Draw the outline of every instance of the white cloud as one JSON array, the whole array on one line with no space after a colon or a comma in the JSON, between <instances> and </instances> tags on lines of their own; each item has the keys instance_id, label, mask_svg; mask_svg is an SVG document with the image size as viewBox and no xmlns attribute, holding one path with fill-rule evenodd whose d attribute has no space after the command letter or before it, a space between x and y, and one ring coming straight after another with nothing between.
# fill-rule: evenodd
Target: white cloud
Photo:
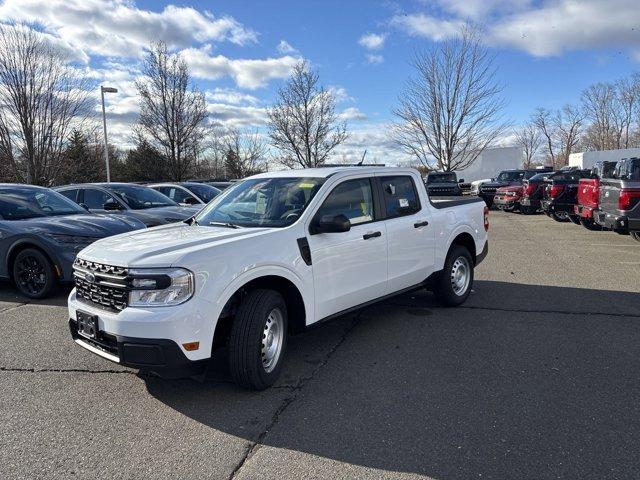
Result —
<instances>
[{"instance_id":1,"label":"white cloud","mask_svg":"<svg viewBox=\"0 0 640 480\"><path fill-rule=\"evenodd\" d=\"M254 89L266 85L270 80L287 78L293 67L300 59L292 56L285 56L277 58L257 59L231 59L222 55L211 56L209 47L199 49L195 48L184 49L181 54L190 67L194 76L204 79L213 80L226 76L232 77L238 86L242 88Z\"/></svg>"},{"instance_id":2,"label":"white cloud","mask_svg":"<svg viewBox=\"0 0 640 480\"><path fill-rule=\"evenodd\" d=\"M484 37L487 45L514 48L536 56L552 56L578 50L617 48L630 52L640 60L640 11L637 0L551 0L541 3L535 3L530 0L512 0L505 2L477 0L438 0L437 2L446 13L440 17L419 13L393 16L389 24L412 35L440 41L458 34L463 26L470 20L484 24Z\"/></svg>"},{"instance_id":3,"label":"white cloud","mask_svg":"<svg viewBox=\"0 0 640 480\"><path fill-rule=\"evenodd\" d=\"M253 105L260 103L260 100L256 97L233 89L223 88L216 88L213 90L207 90L205 93L206 98L209 102L218 103L224 103L234 105L248 104Z\"/></svg>"},{"instance_id":4,"label":"white cloud","mask_svg":"<svg viewBox=\"0 0 640 480\"><path fill-rule=\"evenodd\" d=\"M282 54L289 54L296 53L299 51L286 41L285 40L281 40L277 46L277 51Z\"/></svg>"},{"instance_id":5,"label":"white cloud","mask_svg":"<svg viewBox=\"0 0 640 480\"><path fill-rule=\"evenodd\" d=\"M216 17L208 12L202 13L193 8L168 5L160 13L138 8L130 0L5 0L0 7L0 18L4 21L26 22L38 25L48 33L55 35L65 42L88 53L94 53L105 56L136 57L153 41L163 40L173 48L185 48L194 42L227 41L242 45L257 41L257 34L229 16Z\"/></svg>"},{"instance_id":6,"label":"white cloud","mask_svg":"<svg viewBox=\"0 0 640 480\"><path fill-rule=\"evenodd\" d=\"M327 89L329 93L333 96L337 103L346 102L348 101L352 103L355 99L351 96L350 96L345 88L337 85L330 85Z\"/></svg>"},{"instance_id":7,"label":"white cloud","mask_svg":"<svg viewBox=\"0 0 640 480\"><path fill-rule=\"evenodd\" d=\"M425 37L436 41L440 41L457 35L465 24L464 20L445 20L419 13L420 14L402 15L397 15L391 18L391 24L413 36Z\"/></svg>"},{"instance_id":8,"label":"white cloud","mask_svg":"<svg viewBox=\"0 0 640 480\"><path fill-rule=\"evenodd\" d=\"M214 124L218 124L227 127L261 126L266 124L267 118L266 108L251 107L247 106L243 107L235 105L231 105L220 103L210 103L207 107L209 114L209 121Z\"/></svg>"},{"instance_id":9,"label":"white cloud","mask_svg":"<svg viewBox=\"0 0 640 480\"><path fill-rule=\"evenodd\" d=\"M383 62L385 58L381 55L375 54L367 54L365 57L368 63L373 64L379 64Z\"/></svg>"},{"instance_id":10,"label":"white cloud","mask_svg":"<svg viewBox=\"0 0 640 480\"><path fill-rule=\"evenodd\" d=\"M389 134L391 127L389 124L381 122L377 123L364 123L358 128L353 128L349 129L349 138L335 150L334 159L343 159L350 163L356 163L360 161L366 149L365 163L381 163L389 165L396 165L411 159L408 156L400 151Z\"/></svg>"},{"instance_id":11,"label":"white cloud","mask_svg":"<svg viewBox=\"0 0 640 480\"><path fill-rule=\"evenodd\" d=\"M349 107L339 114L338 117L340 120L347 121L362 121L367 120L368 116L355 107Z\"/></svg>"},{"instance_id":12,"label":"white cloud","mask_svg":"<svg viewBox=\"0 0 640 480\"><path fill-rule=\"evenodd\" d=\"M363 35L359 38L358 43L363 47L369 50L377 50L383 48L386 36L385 34L379 34L369 33Z\"/></svg>"}]
</instances>

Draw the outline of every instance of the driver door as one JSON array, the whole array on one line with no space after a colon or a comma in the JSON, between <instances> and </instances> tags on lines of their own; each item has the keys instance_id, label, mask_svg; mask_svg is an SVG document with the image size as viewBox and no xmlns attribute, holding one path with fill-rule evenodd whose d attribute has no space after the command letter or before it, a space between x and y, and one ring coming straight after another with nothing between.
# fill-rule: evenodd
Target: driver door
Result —
<instances>
[{"instance_id":1,"label":"driver door","mask_svg":"<svg viewBox=\"0 0 640 480\"><path fill-rule=\"evenodd\" d=\"M308 240L311 254L315 291L315 318L319 320L342 311L378 298L385 295L387 279L387 238L385 224L379 218L374 199L374 186L371 178L359 178L342 181L325 198L313 217L314 220L326 215L334 216L342 213L351 221L351 228L348 232L308 234Z\"/></svg>"}]
</instances>

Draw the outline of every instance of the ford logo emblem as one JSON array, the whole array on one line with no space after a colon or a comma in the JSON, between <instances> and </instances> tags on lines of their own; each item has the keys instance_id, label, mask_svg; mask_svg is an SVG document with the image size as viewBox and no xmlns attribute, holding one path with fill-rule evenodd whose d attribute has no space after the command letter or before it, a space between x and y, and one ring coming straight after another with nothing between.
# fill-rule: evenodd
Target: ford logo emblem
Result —
<instances>
[{"instance_id":1,"label":"ford logo emblem","mask_svg":"<svg viewBox=\"0 0 640 480\"><path fill-rule=\"evenodd\" d=\"M95 283L96 279L95 275L92 273L89 272L85 274L85 280L90 283Z\"/></svg>"}]
</instances>

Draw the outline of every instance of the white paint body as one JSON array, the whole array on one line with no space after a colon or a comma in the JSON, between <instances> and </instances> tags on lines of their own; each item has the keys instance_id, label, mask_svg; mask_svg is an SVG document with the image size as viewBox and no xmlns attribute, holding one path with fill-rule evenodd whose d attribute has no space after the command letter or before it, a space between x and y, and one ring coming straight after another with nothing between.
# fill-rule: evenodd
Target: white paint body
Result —
<instances>
[{"instance_id":1,"label":"white paint body","mask_svg":"<svg viewBox=\"0 0 640 480\"><path fill-rule=\"evenodd\" d=\"M94 262L131 268L164 267L182 267L195 274L195 292L192 298L181 305L168 307L127 308L117 313L97 308L76 298L75 288L68 299L69 316L74 320L77 309L99 316L99 330L122 336L173 340L179 345L189 342L201 342L197 351L182 350L189 360L209 359L216 325L226 302L245 284L262 276L280 276L293 283L302 296L305 309L305 324L310 325L326 317L418 284L443 267L447 253L454 239L463 232L473 236L477 253L483 252L487 238L484 223L484 202L477 202L437 209L430 201L419 173L415 169L384 167L336 167L262 174L255 177L327 177L325 182L297 221L286 228L250 228L230 229L222 227L170 224L99 240L81 252L78 257ZM349 232L310 234L310 225L317 210L334 187L346 180L376 176L410 175L416 184L421 209L415 214L353 226ZM301 256L296 240L306 236L311 250L312 264L308 266ZM380 230L381 237L365 240L362 235ZM417 228L413 224L426 221L429 225Z\"/></svg>"}]
</instances>

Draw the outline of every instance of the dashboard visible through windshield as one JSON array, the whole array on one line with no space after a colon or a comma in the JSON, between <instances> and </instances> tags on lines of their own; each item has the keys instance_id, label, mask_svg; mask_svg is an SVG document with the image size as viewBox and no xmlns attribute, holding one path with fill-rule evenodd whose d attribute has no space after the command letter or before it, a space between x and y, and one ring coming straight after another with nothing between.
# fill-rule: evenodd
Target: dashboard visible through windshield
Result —
<instances>
[{"instance_id":1,"label":"dashboard visible through windshield","mask_svg":"<svg viewBox=\"0 0 640 480\"><path fill-rule=\"evenodd\" d=\"M230 188L217 197L194 220L200 225L213 225L220 224L228 226L247 227L285 227L292 224L298 219L324 182L325 178L261 178L246 180Z\"/></svg>"}]
</instances>

